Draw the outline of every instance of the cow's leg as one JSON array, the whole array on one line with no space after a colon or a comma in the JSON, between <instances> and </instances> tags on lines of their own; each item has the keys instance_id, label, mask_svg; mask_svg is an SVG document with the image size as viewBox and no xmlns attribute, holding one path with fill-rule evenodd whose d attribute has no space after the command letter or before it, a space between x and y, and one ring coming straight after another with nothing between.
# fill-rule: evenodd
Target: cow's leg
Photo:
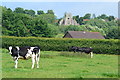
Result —
<instances>
[{"instance_id":1,"label":"cow's leg","mask_svg":"<svg viewBox=\"0 0 120 80\"><path fill-rule=\"evenodd\" d=\"M18 62L18 58L15 57L14 59L15 63L15 68L17 68Z\"/></svg>"},{"instance_id":2,"label":"cow's leg","mask_svg":"<svg viewBox=\"0 0 120 80\"><path fill-rule=\"evenodd\" d=\"M39 68L39 59L40 55L38 54L36 54L36 60L37 68Z\"/></svg>"},{"instance_id":3,"label":"cow's leg","mask_svg":"<svg viewBox=\"0 0 120 80\"><path fill-rule=\"evenodd\" d=\"M33 70L35 63L35 54L32 54L32 67L31 67Z\"/></svg>"},{"instance_id":4,"label":"cow's leg","mask_svg":"<svg viewBox=\"0 0 120 80\"><path fill-rule=\"evenodd\" d=\"M90 52L90 55L92 59L93 57L93 52Z\"/></svg>"}]
</instances>

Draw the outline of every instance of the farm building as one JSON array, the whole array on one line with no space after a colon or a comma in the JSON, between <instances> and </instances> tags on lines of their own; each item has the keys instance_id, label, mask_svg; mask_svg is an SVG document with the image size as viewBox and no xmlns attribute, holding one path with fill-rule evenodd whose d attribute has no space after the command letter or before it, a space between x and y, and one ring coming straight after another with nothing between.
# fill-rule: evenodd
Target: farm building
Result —
<instances>
[{"instance_id":1,"label":"farm building","mask_svg":"<svg viewBox=\"0 0 120 80\"><path fill-rule=\"evenodd\" d=\"M69 31L62 37L65 38L77 38L90 39L106 39L98 32L93 32L79 31Z\"/></svg>"}]
</instances>

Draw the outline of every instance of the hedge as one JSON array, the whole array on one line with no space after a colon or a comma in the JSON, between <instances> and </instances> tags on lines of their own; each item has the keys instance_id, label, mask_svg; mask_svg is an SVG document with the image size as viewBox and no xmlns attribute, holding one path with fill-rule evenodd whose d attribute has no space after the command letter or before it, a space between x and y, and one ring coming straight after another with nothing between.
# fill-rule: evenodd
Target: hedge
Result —
<instances>
[{"instance_id":1,"label":"hedge","mask_svg":"<svg viewBox=\"0 0 120 80\"><path fill-rule=\"evenodd\" d=\"M4 37L0 37L1 40L2 38L2 48L8 48L10 46L40 46L41 50L46 51L67 51L70 49L68 48L72 46L85 47L91 47L95 50L92 52L99 54L119 54L118 49L119 49L118 44L119 44L118 39L81 39L65 38L47 38L31 37L16 37L6 36L2 36Z\"/></svg>"}]
</instances>

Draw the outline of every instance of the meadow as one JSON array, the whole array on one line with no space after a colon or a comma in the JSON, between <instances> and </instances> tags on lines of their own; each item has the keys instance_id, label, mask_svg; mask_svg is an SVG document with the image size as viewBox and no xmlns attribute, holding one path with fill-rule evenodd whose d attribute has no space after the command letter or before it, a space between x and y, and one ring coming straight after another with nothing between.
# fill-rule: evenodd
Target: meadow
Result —
<instances>
[{"instance_id":1,"label":"meadow","mask_svg":"<svg viewBox=\"0 0 120 80\"><path fill-rule=\"evenodd\" d=\"M1 56L2 54L2 78L117 78L118 76L118 55L99 54L94 54L94 57L91 59L89 55L78 53L58 51L41 51L40 66L40 67L38 70L36 67L33 69L31 69L31 64L32 66L31 59L27 60L19 60L18 67L18 69L15 69L14 66L14 60L13 62L12 58L6 49L0 49L3 51L0 54Z\"/></svg>"}]
</instances>

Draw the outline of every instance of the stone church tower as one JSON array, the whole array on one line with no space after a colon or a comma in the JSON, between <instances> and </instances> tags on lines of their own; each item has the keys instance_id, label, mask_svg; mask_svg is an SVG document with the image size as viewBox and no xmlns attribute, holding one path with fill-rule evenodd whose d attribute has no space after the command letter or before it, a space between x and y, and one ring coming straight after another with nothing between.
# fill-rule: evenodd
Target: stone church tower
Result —
<instances>
[{"instance_id":1,"label":"stone church tower","mask_svg":"<svg viewBox=\"0 0 120 80\"><path fill-rule=\"evenodd\" d=\"M64 17L63 18L59 23L59 25L80 25L76 22L75 18L74 20L71 13L65 13Z\"/></svg>"}]
</instances>

